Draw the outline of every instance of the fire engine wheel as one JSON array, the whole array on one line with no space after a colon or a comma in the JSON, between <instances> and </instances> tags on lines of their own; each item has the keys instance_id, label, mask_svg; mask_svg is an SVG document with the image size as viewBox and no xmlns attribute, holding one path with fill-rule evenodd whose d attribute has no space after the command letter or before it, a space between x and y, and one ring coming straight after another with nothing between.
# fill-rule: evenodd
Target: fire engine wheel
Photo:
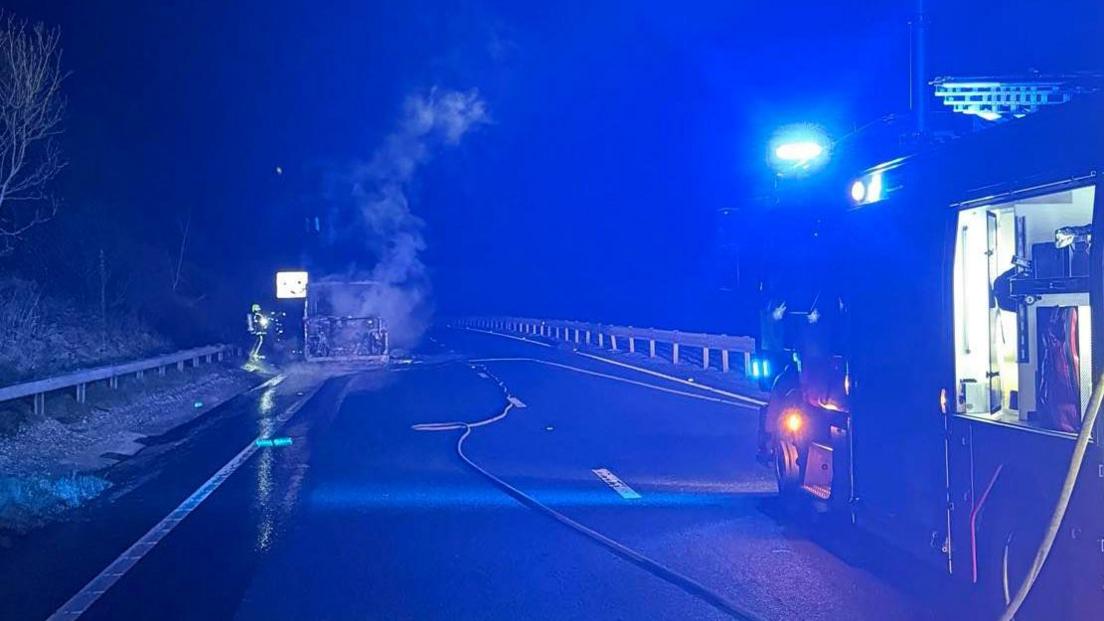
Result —
<instances>
[{"instance_id":1,"label":"fire engine wheel","mask_svg":"<svg viewBox=\"0 0 1104 621\"><path fill-rule=\"evenodd\" d=\"M791 442L783 440L777 443L774 453L775 469L779 492L782 496L790 496L798 489L800 482L800 469L798 463L798 448Z\"/></svg>"}]
</instances>

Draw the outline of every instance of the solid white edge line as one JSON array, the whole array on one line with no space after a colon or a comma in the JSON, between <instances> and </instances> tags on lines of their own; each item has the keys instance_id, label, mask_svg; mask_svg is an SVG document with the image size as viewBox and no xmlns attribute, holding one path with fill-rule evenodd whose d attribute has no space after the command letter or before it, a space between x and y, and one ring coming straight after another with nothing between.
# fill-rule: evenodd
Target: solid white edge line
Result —
<instances>
[{"instance_id":1,"label":"solid white edge line","mask_svg":"<svg viewBox=\"0 0 1104 621\"><path fill-rule=\"evenodd\" d=\"M474 328L462 328L469 331L502 337L548 348L552 348L552 345L534 340L507 334L485 330Z\"/></svg>"},{"instance_id":2,"label":"solid white edge line","mask_svg":"<svg viewBox=\"0 0 1104 621\"><path fill-rule=\"evenodd\" d=\"M761 406L766 404L766 401L717 388L709 385L690 381L660 372L581 351L575 350L575 354L609 364L626 368L657 377L735 399L741 400L753 405ZM503 333L472 328L462 328L466 330L516 340L551 348L551 345Z\"/></svg>"},{"instance_id":3,"label":"solid white edge line","mask_svg":"<svg viewBox=\"0 0 1104 621\"><path fill-rule=\"evenodd\" d=\"M108 590L116 583L184 519L215 491L227 479L259 449L253 440L189 496L114 560L52 614L47 621L76 619L86 611ZM276 432L320 390L320 385L307 393L277 417Z\"/></svg>"},{"instance_id":4,"label":"solid white edge line","mask_svg":"<svg viewBox=\"0 0 1104 621\"><path fill-rule=\"evenodd\" d=\"M681 396L694 399L725 404L744 408L749 407L748 404L696 393L684 391L614 375L599 372L569 365L536 358L514 357L510 358L494 358L474 359L470 362L484 363L505 362L529 362L563 369L578 373L597 377Z\"/></svg>"},{"instance_id":5,"label":"solid white edge line","mask_svg":"<svg viewBox=\"0 0 1104 621\"><path fill-rule=\"evenodd\" d=\"M656 371L588 353L576 351L577 355L614 365L634 370L643 373L700 389L705 391L748 402L753 405L765 405L766 401L717 388L708 385L690 381Z\"/></svg>"}]
</instances>

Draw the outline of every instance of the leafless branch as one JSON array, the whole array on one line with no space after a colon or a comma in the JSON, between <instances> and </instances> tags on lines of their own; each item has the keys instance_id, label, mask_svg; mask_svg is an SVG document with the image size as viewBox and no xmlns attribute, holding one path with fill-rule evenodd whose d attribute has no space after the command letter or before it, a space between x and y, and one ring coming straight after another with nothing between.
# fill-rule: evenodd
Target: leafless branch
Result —
<instances>
[{"instance_id":1,"label":"leafless branch","mask_svg":"<svg viewBox=\"0 0 1104 621\"><path fill-rule=\"evenodd\" d=\"M31 228L47 220L56 213L58 203L49 192L49 185L66 164L54 139L60 132L66 104L60 87L68 75L61 67L60 31L56 28L48 29L41 23L30 24L0 9L0 256L12 251L19 236Z\"/></svg>"},{"instance_id":2,"label":"leafless branch","mask_svg":"<svg viewBox=\"0 0 1104 621\"><path fill-rule=\"evenodd\" d=\"M191 209L189 209L186 219L180 224L181 234L181 238L177 260L171 287L172 292L176 294L181 280L181 276L186 247L190 230L191 216Z\"/></svg>"}]
</instances>

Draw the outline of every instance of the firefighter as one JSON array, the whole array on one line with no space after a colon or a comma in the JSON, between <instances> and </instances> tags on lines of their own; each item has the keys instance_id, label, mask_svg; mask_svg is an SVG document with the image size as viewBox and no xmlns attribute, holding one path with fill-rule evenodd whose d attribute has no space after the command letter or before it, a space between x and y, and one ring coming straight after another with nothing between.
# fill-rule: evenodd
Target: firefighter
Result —
<instances>
[{"instance_id":1,"label":"firefighter","mask_svg":"<svg viewBox=\"0 0 1104 621\"><path fill-rule=\"evenodd\" d=\"M799 486L806 449L810 441L830 438L830 425L845 426L845 417L849 409L850 381L845 360L837 351L844 326L844 308L841 298L818 294L809 312L795 313L791 326L793 333L793 364L789 364L774 381L768 403L760 412L759 458L764 461L774 460L781 490L785 495Z\"/></svg>"},{"instance_id":2,"label":"firefighter","mask_svg":"<svg viewBox=\"0 0 1104 621\"><path fill-rule=\"evenodd\" d=\"M783 323L787 309L785 301L772 298L768 298L765 306L760 309L760 332L759 347L756 355L758 367L757 374L760 389L769 392L773 391L778 380L785 383L791 374L786 374L787 364L793 355L785 350L783 331ZM760 409L759 418L758 456L761 461L769 462L773 449L770 423L777 419L777 407L764 406Z\"/></svg>"},{"instance_id":3,"label":"firefighter","mask_svg":"<svg viewBox=\"0 0 1104 621\"><path fill-rule=\"evenodd\" d=\"M254 303L251 307L250 313L247 316L247 325L249 333L257 338L250 352L250 359L255 361L265 358L260 352L263 344L265 335L269 332L270 318L264 314L259 304Z\"/></svg>"}]
</instances>

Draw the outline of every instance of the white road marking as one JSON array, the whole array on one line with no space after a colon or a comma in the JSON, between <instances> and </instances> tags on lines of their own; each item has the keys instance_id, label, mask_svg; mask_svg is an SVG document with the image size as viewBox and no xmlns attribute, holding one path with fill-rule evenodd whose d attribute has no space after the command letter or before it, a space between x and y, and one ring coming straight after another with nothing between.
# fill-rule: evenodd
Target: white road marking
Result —
<instances>
[{"instance_id":1,"label":"white road marking","mask_svg":"<svg viewBox=\"0 0 1104 621\"><path fill-rule=\"evenodd\" d=\"M185 518L215 491L228 478L259 449L252 440L241 451L164 518L147 532L49 617L48 621L77 619L132 568ZM274 431L280 428L319 390L320 385L293 404L277 417Z\"/></svg>"},{"instance_id":2,"label":"white road marking","mask_svg":"<svg viewBox=\"0 0 1104 621\"><path fill-rule=\"evenodd\" d=\"M691 380L690 381L660 372L615 360L583 352L576 352L578 355L617 366L632 369L649 375L692 386L696 388L725 396L731 398L741 400L753 405L764 405L767 403L763 400L720 389Z\"/></svg>"},{"instance_id":3,"label":"white road marking","mask_svg":"<svg viewBox=\"0 0 1104 621\"><path fill-rule=\"evenodd\" d=\"M526 404L516 397L512 395L506 397L510 403L516 408L523 408L527 407Z\"/></svg>"},{"instance_id":4,"label":"white road marking","mask_svg":"<svg viewBox=\"0 0 1104 621\"><path fill-rule=\"evenodd\" d=\"M604 482L624 499L629 500L640 499L642 496L622 481L612 472L605 468L592 469L592 471L598 478Z\"/></svg>"},{"instance_id":5,"label":"white road marking","mask_svg":"<svg viewBox=\"0 0 1104 621\"><path fill-rule=\"evenodd\" d=\"M494 417L473 423L451 422L417 424L412 427L419 431L436 431L463 430L455 446L456 454L470 467L524 505L544 514L600 544L625 559L699 598L734 618L747 621L755 621L759 618L746 611L739 605L726 599L723 595L709 589L699 582L666 566L619 542L553 509L500 478L470 458L464 451L464 443L477 427L491 424L505 418L515 406L509 401L500 413ZM511 395L506 384L496 379L507 398Z\"/></svg>"},{"instance_id":6,"label":"white road marking","mask_svg":"<svg viewBox=\"0 0 1104 621\"><path fill-rule=\"evenodd\" d=\"M625 378L620 376L607 374L536 358L515 357L511 358L494 358L478 359L471 361L480 363L503 362L530 362L560 368L582 374L589 375L642 387L653 390L700 400L713 402L740 407L749 407L746 403L737 402L710 396L664 387Z\"/></svg>"},{"instance_id":7,"label":"white road marking","mask_svg":"<svg viewBox=\"0 0 1104 621\"><path fill-rule=\"evenodd\" d=\"M691 380L687 380L664 373L604 357L580 351L574 351L577 355L621 367L631 369L636 371L710 392L746 402L752 405L761 406L767 404L764 400L732 392L717 388ZM471 328L464 328L471 331L508 338L546 347L551 347L551 345L502 333Z\"/></svg>"},{"instance_id":8,"label":"white road marking","mask_svg":"<svg viewBox=\"0 0 1104 621\"><path fill-rule=\"evenodd\" d=\"M474 332L498 336L537 345L548 348L552 348L552 345L534 340L502 333L485 330L474 328L463 328L463 329Z\"/></svg>"}]
</instances>

